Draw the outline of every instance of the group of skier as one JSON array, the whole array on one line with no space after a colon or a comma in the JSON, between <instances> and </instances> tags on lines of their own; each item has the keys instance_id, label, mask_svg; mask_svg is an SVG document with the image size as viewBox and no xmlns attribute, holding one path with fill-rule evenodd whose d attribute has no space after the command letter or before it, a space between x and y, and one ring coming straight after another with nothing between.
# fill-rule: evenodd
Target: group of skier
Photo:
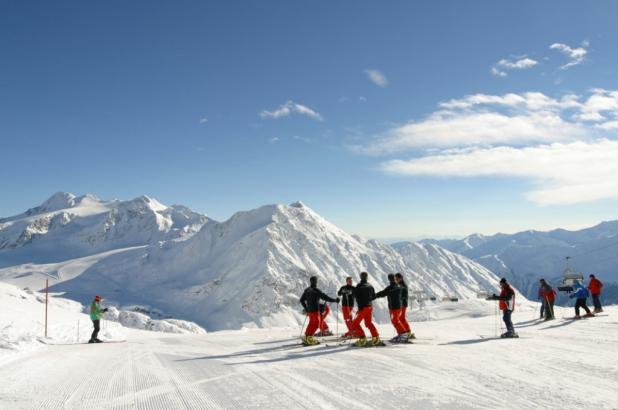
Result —
<instances>
[{"instance_id":1,"label":"group of skier","mask_svg":"<svg viewBox=\"0 0 618 410\"><path fill-rule=\"evenodd\" d=\"M352 277L346 277L346 284L339 289L337 298L330 297L317 288L318 279L314 275L310 279L310 285L302 294L300 302L309 321L302 340L303 344L308 346L320 343L315 337L317 329L321 329L320 335L328 335L322 330L326 315L320 315L320 307L327 302L341 303L343 316L348 331L342 337L347 338L357 338L355 345L360 347L367 346L379 346L384 345L372 320L373 302L376 298L387 297L391 321L398 335L390 341L396 343L404 343L414 337L409 324L406 319L406 312L408 305L408 289L402 274L388 274L389 285L377 294L372 286L368 282L368 272L360 272L360 282L354 287ZM362 322L371 334L371 339L367 339L364 329L360 326ZM356 314L352 314L356 303Z\"/></svg>"},{"instance_id":2,"label":"group of skier","mask_svg":"<svg viewBox=\"0 0 618 410\"><path fill-rule=\"evenodd\" d=\"M347 330L342 337L346 338L357 338L355 345L360 347L384 345L372 320L373 301L378 298L387 297L391 322L397 333L389 342L396 343L406 343L415 337L406 318L406 313L408 306L408 288L401 273L388 274L389 285L377 294L372 286L368 282L368 272L360 272L360 283L354 286L352 277L346 277L346 283L338 290L336 298L328 296L317 287L318 279L315 275L310 278L310 285L302 294L300 302L309 320L301 343L308 346L320 343L315 337L333 335L325 321L331 310L327 302L341 303L342 311ZM580 319L580 307L586 311L586 316L595 316L586 305L587 296L592 295L595 313L603 312L600 297L603 285L592 273L587 289L579 280L574 282L570 298L576 298L574 319ZM494 294L486 299L498 301L507 331L500 336L503 338L518 338L511 319L515 308L515 292L506 279L502 278L499 283L501 290L499 295ZM540 279L538 297L541 302L540 317L546 321L554 319L554 304L557 293L545 279ZM100 308L102 296L96 295L90 306L90 314L94 329L88 343L101 343L98 338L101 314L108 310ZM369 330L372 339L367 339L361 323ZM352 314L356 305L356 314Z\"/></svg>"},{"instance_id":3,"label":"group of skier","mask_svg":"<svg viewBox=\"0 0 618 410\"><path fill-rule=\"evenodd\" d=\"M574 319L581 319L580 308L586 312L586 317L590 317L597 313L604 312L600 301L600 297L603 286L602 282L596 278L594 274L589 275L590 280L588 286L584 287L583 283L579 280L574 280L569 298L576 299L574 307L575 311ZM540 318L546 321L554 319L554 303L557 295L555 290L547 283L545 279L540 279L539 283L538 298L541 303L540 314ZM594 307L593 313L587 306L587 299L591 294Z\"/></svg>"}]
</instances>

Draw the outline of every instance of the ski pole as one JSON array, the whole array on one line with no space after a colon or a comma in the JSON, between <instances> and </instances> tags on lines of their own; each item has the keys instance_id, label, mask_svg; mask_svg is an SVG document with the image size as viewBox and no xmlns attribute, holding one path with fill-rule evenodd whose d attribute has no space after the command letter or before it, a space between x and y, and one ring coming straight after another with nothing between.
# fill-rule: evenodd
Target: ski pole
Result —
<instances>
[{"instance_id":1,"label":"ski pole","mask_svg":"<svg viewBox=\"0 0 618 410\"><path fill-rule=\"evenodd\" d=\"M339 302L337 302L336 313L336 337L338 340L339 336L338 326L339 320Z\"/></svg>"},{"instance_id":2,"label":"ski pole","mask_svg":"<svg viewBox=\"0 0 618 410\"><path fill-rule=\"evenodd\" d=\"M305 311L305 318L301 327L301 329L300 333L299 338L302 338L302 334L308 317L308 315Z\"/></svg>"}]
</instances>

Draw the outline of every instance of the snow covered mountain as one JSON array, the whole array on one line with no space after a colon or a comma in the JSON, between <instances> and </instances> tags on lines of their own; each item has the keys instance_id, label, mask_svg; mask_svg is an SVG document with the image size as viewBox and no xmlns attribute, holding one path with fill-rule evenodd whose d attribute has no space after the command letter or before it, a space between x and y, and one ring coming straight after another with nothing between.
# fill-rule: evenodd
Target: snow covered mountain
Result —
<instances>
[{"instance_id":1,"label":"snow covered mountain","mask_svg":"<svg viewBox=\"0 0 618 410\"><path fill-rule=\"evenodd\" d=\"M544 232L530 230L510 235L502 234L487 236L477 234L469 236L461 240L428 240L422 242L436 244L468 257L489 269L499 276L505 276L530 298L535 299L540 277L549 278L554 284L561 277L565 267L565 256L571 256L570 265L574 270L588 274L593 273L606 283L604 298L606 302L618 303L618 221L610 221L585 229L574 231L560 229Z\"/></svg>"},{"instance_id":2,"label":"snow covered mountain","mask_svg":"<svg viewBox=\"0 0 618 410\"><path fill-rule=\"evenodd\" d=\"M154 199L144 196L127 201L103 201L92 195L77 197L73 194L61 192L55 194L42 204L14 217L0 219L0 267L4 267L27 262L44 263L58 262L112 250L155 243L159 241L182 240L189 237L210 221L207 217L180 205L164 206Z\"/></svg>"},{"instance_id":3,"label":"snow covered mountain","mask_svg":"<svg viewBox=\"0 0 618 410\"><path fill-rule=\"evenodd\" d=\"M144 204L136 220L124 220L123 235L115 241L102 241L98 250L108 250L113 243L124 247L122 251L102 253L94 257L83 257L59 263L14 265L0 270L0 278L18 283L36 272L49 273L53 278L53 290L66 292L67 297L87 303L94 292L105 294L108 302L120 305L132 304L197 322L208 330L239 328L246 325L262 327L302 323L298 300L311 274L318 275L321 289L333 295L349 274L356 279L361 271L370 272L370 281L378 288L386 285L386 273L404 272L412 291L423 291L428 295L474 298L479 290L496 289L497 277L488 270L464 257L430 244L411 244L398 250L374 240L366 240L349 234L330 223L299 201L289 206L271 205L233 215L229 220L221 223L206 221L194 235L180 235L173 232L174 222L139 224L144 220L164 221L167 208L157 205L156 201L144 197L139 199ZM41 249L33 247L38 239L19 247L4 247L5 255L29 247L33 253ZM385 302L379 302L376 309L378 318L387 319ZM79 232L91 232L93 228L81 223ZM114 201L113 209L127 208ZM21 216L4 221L22 221L25 217ZM96 201L101 206L110 207L107 202ZM46 209L44 214L59 212ZM127 217L136 217L127 211ZM139 226L146 226L146 233Z\"/></svg>"}]
</instances>

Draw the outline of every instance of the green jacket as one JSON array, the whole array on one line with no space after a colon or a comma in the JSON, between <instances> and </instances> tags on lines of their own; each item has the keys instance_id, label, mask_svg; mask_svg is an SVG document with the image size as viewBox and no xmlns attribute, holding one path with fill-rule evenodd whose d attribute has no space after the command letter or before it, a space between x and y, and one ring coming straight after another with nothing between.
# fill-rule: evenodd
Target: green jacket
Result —
<instances>
[{"instance_id":1,"label":"green jacket","mask_svg":"<svg viewBox=\"0 0 618 410\"><path fill-rule=\"evenodd\" d=\"M101 316L101 309L99 303L95 301L93 301L90 306L90 316L91 320L100 320Z\"/></svg>"}]
</instances>

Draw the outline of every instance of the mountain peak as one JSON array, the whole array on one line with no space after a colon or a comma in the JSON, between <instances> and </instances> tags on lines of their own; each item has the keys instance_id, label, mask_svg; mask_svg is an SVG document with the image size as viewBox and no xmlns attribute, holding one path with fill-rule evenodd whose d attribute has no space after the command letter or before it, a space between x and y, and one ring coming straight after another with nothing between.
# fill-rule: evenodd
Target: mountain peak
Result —
<instances>
[{"instance_id":1,"label":"mountain peak","mask_svg":"<svg viewBox=\"0 0 618 410\"><path fill-rule=\"evenodd\" d=\"M304 208L306 207L304 203L300 201L297 201L292 203L288 206L295 208Z\"/></svg>"}]
</instances>

